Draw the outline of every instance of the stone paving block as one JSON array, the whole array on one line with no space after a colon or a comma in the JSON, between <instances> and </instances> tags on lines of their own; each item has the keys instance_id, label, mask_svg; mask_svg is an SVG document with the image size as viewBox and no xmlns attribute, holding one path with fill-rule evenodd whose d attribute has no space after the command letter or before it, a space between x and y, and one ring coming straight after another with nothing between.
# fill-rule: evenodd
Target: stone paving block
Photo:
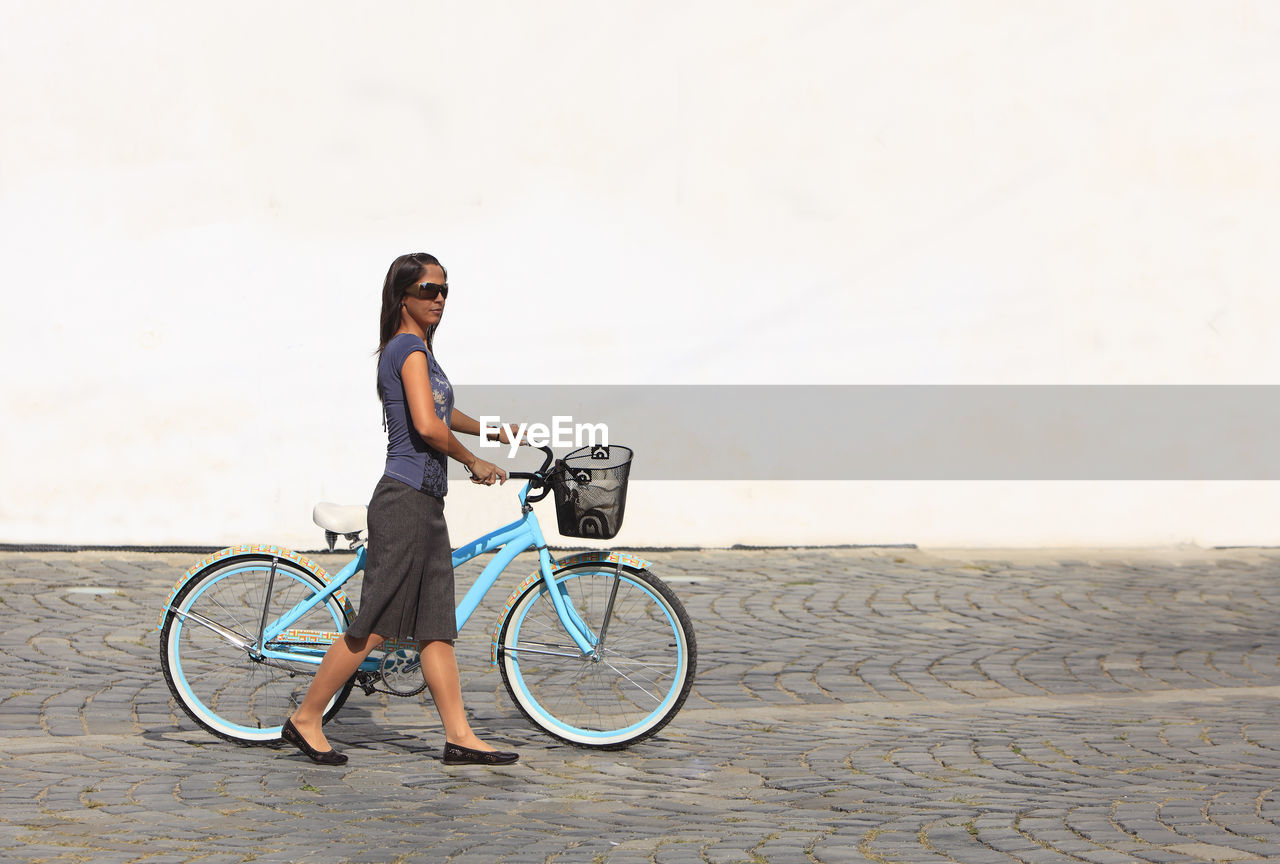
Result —
<instances>
[{"instance_id":1,"label":"stone paving block","mask_svg":"<svg viewBox=\"0 0 1280 864\"><path fill-rule=\"evenodd\" d=\"M1133 864L1142 860L1129 854L1107 850L1085 852L1078 853L1083 860L1088 861L1092 864Z\"/></svg>"},{"instance_id":2,"label":"stone paving block","mask_svg":"<svg viewBox=\"0 0 1280 864\"><path fill-rule=\"evenodd\" d=\"M650 853L646 851L632 850L616 850L606 854L603 860L609 864L649 864L650 860Z\"/></svg>"}]
</instances>

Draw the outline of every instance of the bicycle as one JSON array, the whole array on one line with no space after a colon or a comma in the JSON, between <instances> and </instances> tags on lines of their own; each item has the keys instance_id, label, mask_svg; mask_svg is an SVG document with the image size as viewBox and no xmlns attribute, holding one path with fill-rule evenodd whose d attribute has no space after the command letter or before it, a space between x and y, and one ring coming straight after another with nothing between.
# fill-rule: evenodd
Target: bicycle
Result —
<instances>
[{"instance_id":1,"label":"bicycle","mask_svg":"<svg viewBox=\"0 0 1280 864\"><path fill-rule=\"evenodd\" d=\"M526 480L518 495L520 518L452 551L454 567L497 549L455 608L459 633L510 563L521 553L535 548L540 565L509 594L492 632L490 664L499 668L507 690L524 717L556 739L583 747L618 750L655 734L670 722L687 698L696 673L696 643L690 618L671 588L651 573L649 561L612 550L587 551L557 560L550 554L532 505L554 491L559 531L567 536L612 538L621 527L631 449L617 445L580 448L558 461L549 447L537 472L510 472L509 478ZM281 722L299 701L328 646L341 636L355 612L342 587L363 568L366 558L366 507L321 504L312 513L332 552L339 535L347 539L355 555L334 577L303 555L275 545L244 545L225 548L190 567L171 589L158 622L162 671L176 702L201 728L240 744L271 744L281 739ZM415 644L388 641L370 655L324 710L325 723L338 713L354 688L408 697L425 690Z\"/></svg>"}]
</instances>

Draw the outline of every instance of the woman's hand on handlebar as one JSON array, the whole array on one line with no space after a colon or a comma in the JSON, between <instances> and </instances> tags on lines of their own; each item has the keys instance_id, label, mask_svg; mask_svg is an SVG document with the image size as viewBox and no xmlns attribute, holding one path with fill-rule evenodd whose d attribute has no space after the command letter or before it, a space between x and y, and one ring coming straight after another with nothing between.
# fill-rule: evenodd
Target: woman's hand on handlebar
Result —
<instances>
[{"instance_id":1,"label":"woman's hand on handlebar","mask_svg":"<svg viewBox=\"0 0 1280 864\"><path fill-rule=\"evenodd\" d=\"M486 460L478 459L468 468L471 474L471 481L476 484L490 486L496 482L500 485L506 482L508 472Z\"/></svg>"}]
</instances>

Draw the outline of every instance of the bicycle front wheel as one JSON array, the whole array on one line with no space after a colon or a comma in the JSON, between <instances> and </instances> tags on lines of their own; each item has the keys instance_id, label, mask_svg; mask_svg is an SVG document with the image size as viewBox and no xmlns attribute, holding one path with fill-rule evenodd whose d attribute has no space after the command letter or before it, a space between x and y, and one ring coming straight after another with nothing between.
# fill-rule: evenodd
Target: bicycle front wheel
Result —
<instances>
[{"instance_id":1,"label":"bicycle front wheel","mask_svg":"<svg viewBox=\"0 0 1280 864\"><path fill-rule=\"evenodd\" d=\"M229 559L194 575L173 600L161 631L161 662L165 679L179 706L202 727L220 737L242 744L272 743L280 739L282 722L300 702L317 667L303 660L286 661L256 657L256 640L266 606L269 622L327 587L317 576L286 561L276 561L270 600L266 597L273 563L270 555L248 555ZM335 633L345 631L348 622L347 609L332 595L303 616L293 627ZM323 714L326 721L339 711L353 687L350 680L335 696ZM287 645L282 639L268 644L278 650L307 651L318 657L328 645Z\"/></svg>"},{"instance_id":2,"label":"bicycle front wheel","mask_svg":"<svg viewBox=\"0 0 1280 864\"><path fill-rule=\"evenodd\" d=\"M533 584L519 596L500 628L498 649L504 682L519 709L532 722L560 740L584 747L619 749L655 734L672 719L687 699L696 671L696 645L690 618L670 588L647 570L621 569L606 563L588 562L556 571L557 587L590 632L603 641L602 649L585 657L565 631L543 580Z\"/></svg>"}]
</instances>

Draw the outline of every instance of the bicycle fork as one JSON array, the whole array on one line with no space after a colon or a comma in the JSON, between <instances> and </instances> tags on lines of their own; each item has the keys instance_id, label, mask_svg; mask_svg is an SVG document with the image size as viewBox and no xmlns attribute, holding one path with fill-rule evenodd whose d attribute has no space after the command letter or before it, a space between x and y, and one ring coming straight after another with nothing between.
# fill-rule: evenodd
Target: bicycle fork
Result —
<instances>
[{"instance_id":1,"label":"bicycle fork","mask_svg":"<svg viewBox=\"0 0 1280 864\"><path fill-rule=\"evenodd\" d=\"M567 633L578 647L583 659L599 662L603 659L606 637L621 579L623 567L620 561L616 566L613 581L600 626L600 630L598 634L582 619L562 583L553 581L554 589L549 594L558 616Z\"/></svg>"}]
</instances>

